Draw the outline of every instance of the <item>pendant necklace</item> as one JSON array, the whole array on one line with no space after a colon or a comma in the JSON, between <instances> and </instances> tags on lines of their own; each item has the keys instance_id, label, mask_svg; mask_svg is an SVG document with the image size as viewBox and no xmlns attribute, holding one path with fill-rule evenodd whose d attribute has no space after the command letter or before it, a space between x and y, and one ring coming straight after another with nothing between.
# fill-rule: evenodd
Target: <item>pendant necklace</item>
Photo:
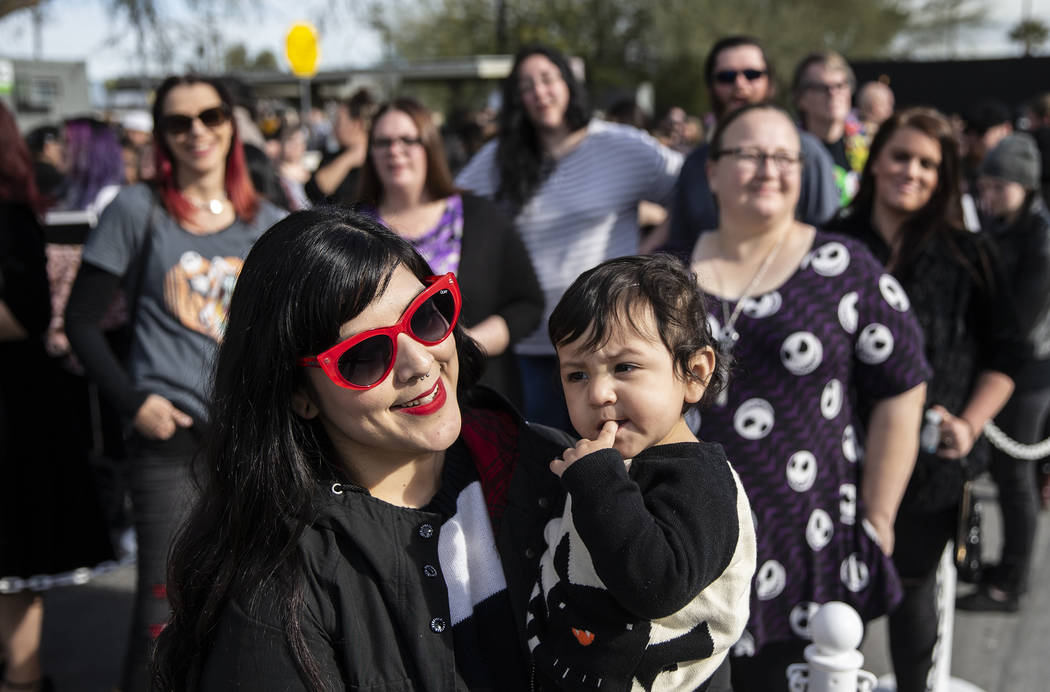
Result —
<instances>
[{"instance_id":1,"label":"pendant necklace","mask_svg":"<svg viewBox=\"0 0 1050 692\"><path fill-rule=\"evenodd\" d=\"M735 329L735 325L743 309L745 301L751 297L753 291L765 275L775 259L787 235L787 230L781 232L775 244L770 248L758 269L740 296L734 309L730 312L727 300L720 294L719 301L722 309L723 323L721 334L717 335L717 339L723 352L730 353L740 337L739 332ZM724 256L722 249L721 237L719 237L719 256ZM724 293L720 274L718 277L720 293Z\"/></svg>"},{"instance_id":2,"label":"pendant necklace","mask_svg":"<svg viewBox=\"0 0 1050 692\"><path fill-rule=\"evenodd\" d=\"M195 207L203 211L207 211L216 216L222 214L225 209L226 203L228 199L224 201L224 199L214 198L206 202L194 199L184 195L185 198Z\"/></svg>"}]
</instances>

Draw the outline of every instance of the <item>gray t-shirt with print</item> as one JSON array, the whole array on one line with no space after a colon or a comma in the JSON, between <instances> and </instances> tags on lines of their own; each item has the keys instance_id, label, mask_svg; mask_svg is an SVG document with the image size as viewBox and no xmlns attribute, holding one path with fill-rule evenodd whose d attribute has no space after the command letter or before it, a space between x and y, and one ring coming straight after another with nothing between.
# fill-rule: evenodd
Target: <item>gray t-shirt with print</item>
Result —
<instances>
[{"instance_id":1,"label":"gray t-shirt with print","mask_svg":"<svg viewBox=\"0 0 1050 692\"><path fill-rule=\"evenodd\" d=\"M197 235L180 227L146 185L125 187L105 210L84 246L83 261L122 277L129 293L139 286L129 367L136 390L159 394L200 422L205 420L210 389L210 368L225 326L227 311L234 286L247 252L264 231L286 214L267 201L260 201L259 211L252 222L237 220L227 228L215 233ZM141 248L152 225L152 242L142 269Z\"/></svg>"}]
</instances>

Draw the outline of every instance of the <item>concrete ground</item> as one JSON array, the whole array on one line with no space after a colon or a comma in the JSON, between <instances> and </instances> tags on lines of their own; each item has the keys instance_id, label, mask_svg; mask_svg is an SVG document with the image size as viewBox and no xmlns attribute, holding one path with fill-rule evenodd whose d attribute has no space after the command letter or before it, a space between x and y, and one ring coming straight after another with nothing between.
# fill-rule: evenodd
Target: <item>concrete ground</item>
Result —
<instances>
[{"instance_id":1,"label":"concrete ground","mask_svg":"<svg viewBox=\"0 0 1050 692\"><path fill-rule=\"evenodd\" d=\"M1042 512L1039 519L1029 592L1021 603L1021 611L1016 614L987 614L956 611L955 618L951 673L953 677L972 684L986 692L1047 692L1050 688L1050 514ZM984 502L982 555L990 562L997 561L1001 538L1001 522L994 485L985 478L977 484L977 494ZM865 668L879 676L892 672L887 646L885 618L871 622L862 650L865 656ZM968 593L975 588L971 585L959 583L958 594Z\"/></svg>"},{"instance_id":2,"label":"concrete ground","mask_svg":"<svg viewBox=\"0 0 1050 692\"><path fill-rule=\"evenodd\" d=\"M952 675L975 685L986 692L1045 692L1050 689L1050 515L1044 512L1040 518L1030 591L1022 603L1022 612L1015 615L990 615L958 612L956 616L952 666ZM125 567L84 586L54 590L45 596L44 666L55 683L57 692L111 692L116 689L126 637L135 574L133 567ZM886 645L885 624L880 620L870 625L863 649L866 669L880 676L891 671ZM999 517L992 484L981 484L979 492L991 501L985 503L985 548L992 559L998 551ZM973 587L960 585L960 592Z\"/></svg>"}]
</instances>

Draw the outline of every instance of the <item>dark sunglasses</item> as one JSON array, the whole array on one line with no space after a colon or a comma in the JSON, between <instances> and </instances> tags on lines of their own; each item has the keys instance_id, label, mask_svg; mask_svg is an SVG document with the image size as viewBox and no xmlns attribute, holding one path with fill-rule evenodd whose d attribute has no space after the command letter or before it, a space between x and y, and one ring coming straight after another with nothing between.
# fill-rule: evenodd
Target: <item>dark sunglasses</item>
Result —
<instances>
[{"instance_id":1,"label":"dark sunglasses","mask_svg":"<svg viewBox=\"0 0 1050 692\"><path fill-rule=\"evenodd\" d=\"M715 73L713 78L719 83L728 85L736 82L738 75L742 74L748 81L755 81L762 77L767 75L767 70L747 69L742 70L722 70Z\"/></svg>"},{"instance_id":2,"label":"dark sunglasses","mask_svg":"<svg viewBox=\"0 0 1050 692\"><path fill-rule=\"evenodd\" d=\"M304 357L297 362L300 366L321 368L336 385L355 390L367 390L381 383L390 373L396 360L398 335L405 333L424 346L433 346L445 340L452 332L461 309L461 297L454 273L427 278L429 286L413 300L395 325L365 331L337 344L314 357Z\"/></svg>"},{"instance_id":3,"label":"dark sunglasses","mask_svg":"<svg viewBox=\"0 0 1050 692\"><path fill-rule=\"evenodd\" d=\"M161 131L174 135L181 135L189 132L192 128L194 120L198 119L207 127L213 129L228 122L230 117L229 109L224 104L204 110L193 116L182 114L168 114L161 117Z\"/></svg>"}]
</instances>

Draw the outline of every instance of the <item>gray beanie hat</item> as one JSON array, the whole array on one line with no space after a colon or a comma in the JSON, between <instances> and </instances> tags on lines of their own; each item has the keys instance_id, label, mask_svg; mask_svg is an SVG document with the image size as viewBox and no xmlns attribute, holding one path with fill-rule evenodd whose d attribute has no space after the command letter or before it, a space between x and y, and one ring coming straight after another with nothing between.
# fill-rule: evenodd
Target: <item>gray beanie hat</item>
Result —
<instances>
[{"instance_id":1,"label":"gray beanie hat","mask_svg":"<svg viewBox=\"0 0 1050 692\"><path fill-rule=\"evenodd\" d=\"M1041 156L1034 139L1028 133L1015 133L1007 136L986 155L979 168L978 174L1018 183L1028 190L1034 190L1040 188L1041 170Z\"/></svg>"}]
</instances>

